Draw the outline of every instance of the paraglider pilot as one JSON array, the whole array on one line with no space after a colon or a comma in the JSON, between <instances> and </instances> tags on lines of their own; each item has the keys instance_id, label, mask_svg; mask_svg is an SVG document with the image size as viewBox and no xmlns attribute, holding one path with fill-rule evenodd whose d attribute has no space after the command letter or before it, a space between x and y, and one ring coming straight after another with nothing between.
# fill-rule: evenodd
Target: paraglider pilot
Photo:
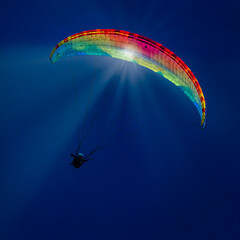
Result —
<instances>
[{"instance_id":1,"label":"paraglider pilot","mask_svg":"<svg viewBox=\"0 0 240 240\"><path fill-rule=\"evenodd\" d=\"M72 152L71 155L72 158L73 156L73 160L71 164L73 166L76 168L79 168L82 164L91 159L92 160L94 159L89 157L95 152L95 149L92 151L85 157L84 156L82 153L78 153L76 150L76 154L75 156Z\"/></svg>"},{"instance_id":2,"label":"paraglider pilot","mask_svg":"<svg viewBox=\"0 0 240 240\"><path fill-rule=\"evenodd\" d=\"M71 157L72 157L74 158L71 164L73 166L76 168L78 168L84 163L87 161L88 161L88 159L84 159L84 155L81 153L76 154L76 157L75 155L71 153Z\"/></svg>"}]
</instances>

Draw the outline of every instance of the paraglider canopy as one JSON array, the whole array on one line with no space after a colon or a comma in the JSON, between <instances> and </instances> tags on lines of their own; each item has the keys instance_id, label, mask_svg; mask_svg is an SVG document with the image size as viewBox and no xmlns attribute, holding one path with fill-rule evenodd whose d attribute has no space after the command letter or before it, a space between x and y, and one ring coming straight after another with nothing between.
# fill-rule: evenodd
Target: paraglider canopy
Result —
<instances>
[{"instance_id":1,"label":"paraglider canopy","mask_svg":"<svg viewBox=\"0 0 240 240\"><path fill-rule=\"evenodd\" d=\"M125 31L112 29L97 29L95 30L84 31L73 35L66 38L56 45L56 47L51 51L50 58L52 63L56 62L61 59L71 56L78 55L95 55L108 56L136 63L149 69L159 74L170 81L181 89L193 103L199 112L201 119L201 126L204 127L206 114L206 105L204 96L201 88L196 78L188 66L177 56L171 51L159 43L140 35Z\"/></svg>"}]
</instances>

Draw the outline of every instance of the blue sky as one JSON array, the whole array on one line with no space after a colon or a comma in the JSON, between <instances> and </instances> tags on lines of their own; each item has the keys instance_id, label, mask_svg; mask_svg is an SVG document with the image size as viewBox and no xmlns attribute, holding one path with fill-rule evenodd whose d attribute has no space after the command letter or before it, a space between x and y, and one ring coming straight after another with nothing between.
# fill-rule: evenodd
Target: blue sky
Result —
<instances>
[{"instance_id":1,"label":"blue sky","mask_svg":"<svg viewBox=\"0 0 240 240\"><path fill-rule=\"evenodd\" d=\"M240 86L239 55L239 16L240 5L238 1L89 1L50 1L6 1L1 4L0 20L2 28L0 51L1 58L0 103L1 110L0 127L1 154L0 235L2 239L139 239L187 239L240 239L240 181L239 124L240 120L238 90ZM197 78L205 95L207 107L206 128L201 130L199 116L193 105L179 89L149 70L131 63L105 57L86 56L50 64L49 55L53 47L64 38L75 33L96 28L115 28L141 34L163 44L181 58L191 69ZM127 136L95 154L95 160L86 163L79 169L72 168L70 155L78 144L78 119L82 130L84 117L89 100L90 104L86 127L97 117L83 146L83 152L90 151L99 139L104 143ZM93 85L91 97L89 93Z\"/></svg>"}]
</instances>

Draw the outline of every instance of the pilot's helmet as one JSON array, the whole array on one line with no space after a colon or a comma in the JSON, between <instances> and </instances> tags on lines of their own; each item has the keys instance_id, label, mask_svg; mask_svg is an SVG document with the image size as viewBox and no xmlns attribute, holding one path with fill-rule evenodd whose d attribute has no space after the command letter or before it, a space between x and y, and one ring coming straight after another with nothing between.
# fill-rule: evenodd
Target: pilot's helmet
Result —
<instances>
[{"instance_id":1,"label":"pilot's helmet","mask_svg":"<svg viewBox=\"0 0 240 240\"><path fill-rule=\"evenodd\" d=\"M79 153L77 154L81 157L85 156L83 155L85 154Z\"/></svg>"}]
</instances>

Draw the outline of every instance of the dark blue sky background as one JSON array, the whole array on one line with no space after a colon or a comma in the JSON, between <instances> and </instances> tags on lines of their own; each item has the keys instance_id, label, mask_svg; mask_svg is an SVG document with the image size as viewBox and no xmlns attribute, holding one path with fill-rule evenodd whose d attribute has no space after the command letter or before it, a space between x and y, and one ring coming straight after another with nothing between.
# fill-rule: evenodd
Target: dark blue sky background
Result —
<instances>
[{"instance_id":1,"label":"dark blue sky background","mask_svg":"<svg viewBox=\"0 0 240 240\"><path fill-rule=\"evenodd\" d=\"M1 3L0 88L0 151L0 239L81 239L85 240L130 239L142 240L171 239L195 240L199 239L240 239L240 163L239 142L240 127L239 100L240 74L239 68L240 16L240 1L131 1L6 1ZM49 55L53 47L64 38L75 33L96 28L115 28L141 34L163 44L181 58L191 69L199 81L205 95L207 107L207 120L205 129L201 129L199 116L193 105L180 90L148 69L115 59L85 56L53 64L49 62ZM95 160L86 163L79 169L72 168L69 154L75 150L78 140L77 119L81 119L79 128L83 129L83 120L89 102L89 110L85 128L97 116L82 149L84 153L92 149L100 138L103 144L123 136L128 136L95 154ZM93 85L91 98L89 93Z\"/></svg>"}]
</instances>

